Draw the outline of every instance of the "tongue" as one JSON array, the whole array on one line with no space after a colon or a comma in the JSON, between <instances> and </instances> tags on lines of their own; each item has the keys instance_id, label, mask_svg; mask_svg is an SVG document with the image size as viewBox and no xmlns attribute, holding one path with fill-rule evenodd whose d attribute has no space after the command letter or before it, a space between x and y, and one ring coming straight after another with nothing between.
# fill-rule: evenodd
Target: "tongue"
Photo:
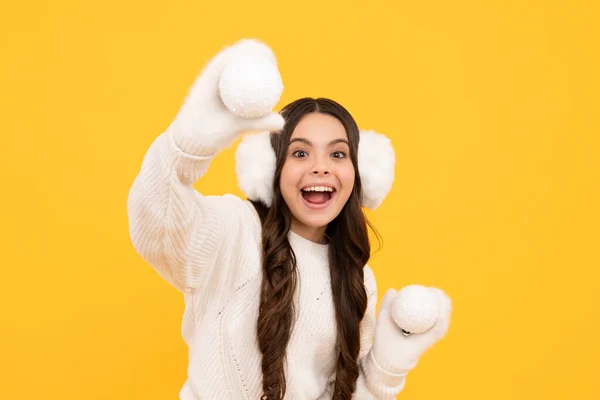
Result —
<instances>
[{"instance_id":1,"label":"tongue","mask_svg":"<svg viewBox=\"0 0 600 400\"><path fill-rule=\"evenodd\" d=\"M329 200L330 196L330 192L320 192L310 191L308 192L303 192L303 196L307 201L311 203L320 204L324 203Z\"/></svg>"}]
</instances>

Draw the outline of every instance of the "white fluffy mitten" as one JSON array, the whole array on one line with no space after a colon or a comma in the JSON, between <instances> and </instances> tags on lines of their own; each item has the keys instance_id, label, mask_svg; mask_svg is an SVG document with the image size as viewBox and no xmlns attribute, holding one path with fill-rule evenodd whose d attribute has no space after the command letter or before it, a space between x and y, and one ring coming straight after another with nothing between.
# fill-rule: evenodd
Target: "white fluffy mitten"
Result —
<instances>
[{"instance_id":1,"label":"white fluffy mitten","mask_svg":"<svg viewBox=\"0 0 600 400\"><path fill-rule=\"evenodd\" d=\"M189 153L200 156L206 156L213 155L232 144L241 133L248 131L273 131L280 130L285 122L280 114L269 111L266 115L252 116L257 114L245 114L239 111L235 114L224 103L219 92L222 75L227 66L233 63L239 66L242 59L254 60L268 60L276 70L277 63L273 51L266 45L256 40L245 39L220 51L207 65L195 81L179 112L171 125L175 142L180 148ZM234 73L244 73L244 68L229 68L228 74ZM240 92L248 97L248 87L240 87ZM232 97L231 91L236 89L228 85L228 97ZM244 82L244 79L233 79L233 82ZM280 80L277 70L275 78Z\"/></svg>"},{"instance_id":2,"label":"white fluffy mitten","mask_svg":"<svg viewBox=\"0 0 600 400\"><path fill-rule=\"evenodd\" d=\"M373 355L376 362L385 370L393 374L400 374L405 373L413 369L424 352L445 336L449 326L451 307L451 300L442 290L435 288L426 288L431 292L439 307L439 314L436 322L430 329L424 332L411 334L406 337L392 316L392 307L394 302L398 297L398 293L393 289L388 290L382 300L376 324L376 328L373 346Z\"/></svg>"}]
</instances>

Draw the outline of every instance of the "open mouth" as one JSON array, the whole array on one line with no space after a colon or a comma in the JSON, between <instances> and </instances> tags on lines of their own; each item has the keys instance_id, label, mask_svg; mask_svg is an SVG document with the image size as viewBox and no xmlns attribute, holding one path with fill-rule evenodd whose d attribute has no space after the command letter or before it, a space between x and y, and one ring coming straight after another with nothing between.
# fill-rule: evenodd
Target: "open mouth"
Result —
<instances>
[{"instance_id":1,"label":"open mouth","mask_svg":"<svg viewBox=\"0 0 600 400\"><path fill-rule=\"evenodd\" d=\"M334 188L327 186L312 186L301 189L301 193L302 197L306 206L312 209L321 209L327 207L335 196L336 192Z\"/></svg>"}]
</instances>

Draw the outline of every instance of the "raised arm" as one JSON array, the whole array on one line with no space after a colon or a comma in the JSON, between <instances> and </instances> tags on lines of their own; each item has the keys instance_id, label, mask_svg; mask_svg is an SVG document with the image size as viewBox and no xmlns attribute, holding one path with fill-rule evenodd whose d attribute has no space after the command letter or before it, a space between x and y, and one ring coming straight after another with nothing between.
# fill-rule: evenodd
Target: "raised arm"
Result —
<instances>
[{"instance_id":1,"label":"raised arm","mask_svg":"<svg viewBox=\"0 0 600 400\"><path fill-rule=\"evenodd\" d=\"M177 116L165 132L159 135L151 144L142 162L141 168L130 189L127 202L130 236L136 251L164 278L179 290L189 292L201 286L215 264L214 258L218 248L222 245L227 229L237 228L248 214L247 205L240 199L232 195L218 196L204 196L193 188L193 184L206 173L210 162L219 152L233 143L242 132L280 130L284 125L283 117L276 113L271 113L259 118L244 118L233 114L223 105L218 92L219 78L225 66L240 56L253 55L264 57L276 63L274 54L266 45L253 40L244 40L223 50L212 59L195 81Z\"/></svg>"}]
</instances>

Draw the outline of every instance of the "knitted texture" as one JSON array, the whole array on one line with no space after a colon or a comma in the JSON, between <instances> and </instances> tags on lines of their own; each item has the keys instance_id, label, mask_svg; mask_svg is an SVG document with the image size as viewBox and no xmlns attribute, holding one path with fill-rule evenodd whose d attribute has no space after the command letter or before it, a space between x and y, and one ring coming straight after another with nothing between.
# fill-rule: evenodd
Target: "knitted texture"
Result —
<instances>
[{"instance_id":1,"label":"knitted texture","mask_svg":"<svg viewBox=\"0 0 600 400\"><path fill-rule=\"evenodd\" d=\"M180 392L180 400L217 399L223 400L258 399L261 393L261 356L257 343L256 329L261 281L261 230L260 221L251 203L229 194L222 196L204 196L191 186L206 173L212 156L201 156L211 153L215 145L209 144L211 152L203 147L203 141L171 127L153 141L143 160L141 168L130 190L127 202L131 240L137 252L168 282L184 294L185 306L181 333L189 349L188 377ZM336 361L336 325L328 262L328 247L307 240L291 232L288 237L297 257L299 282L294 300L297 316L287 350L286 376L287 390L286 399L331 399ZM365 265L365 283L368 293L368 309L360 327L361 333L360 370L355 399L394 399L404 386L405 374L390 374L378 364L371 352L375 326L376 284L371 268Z\"/></svg>"}]
</instances>

